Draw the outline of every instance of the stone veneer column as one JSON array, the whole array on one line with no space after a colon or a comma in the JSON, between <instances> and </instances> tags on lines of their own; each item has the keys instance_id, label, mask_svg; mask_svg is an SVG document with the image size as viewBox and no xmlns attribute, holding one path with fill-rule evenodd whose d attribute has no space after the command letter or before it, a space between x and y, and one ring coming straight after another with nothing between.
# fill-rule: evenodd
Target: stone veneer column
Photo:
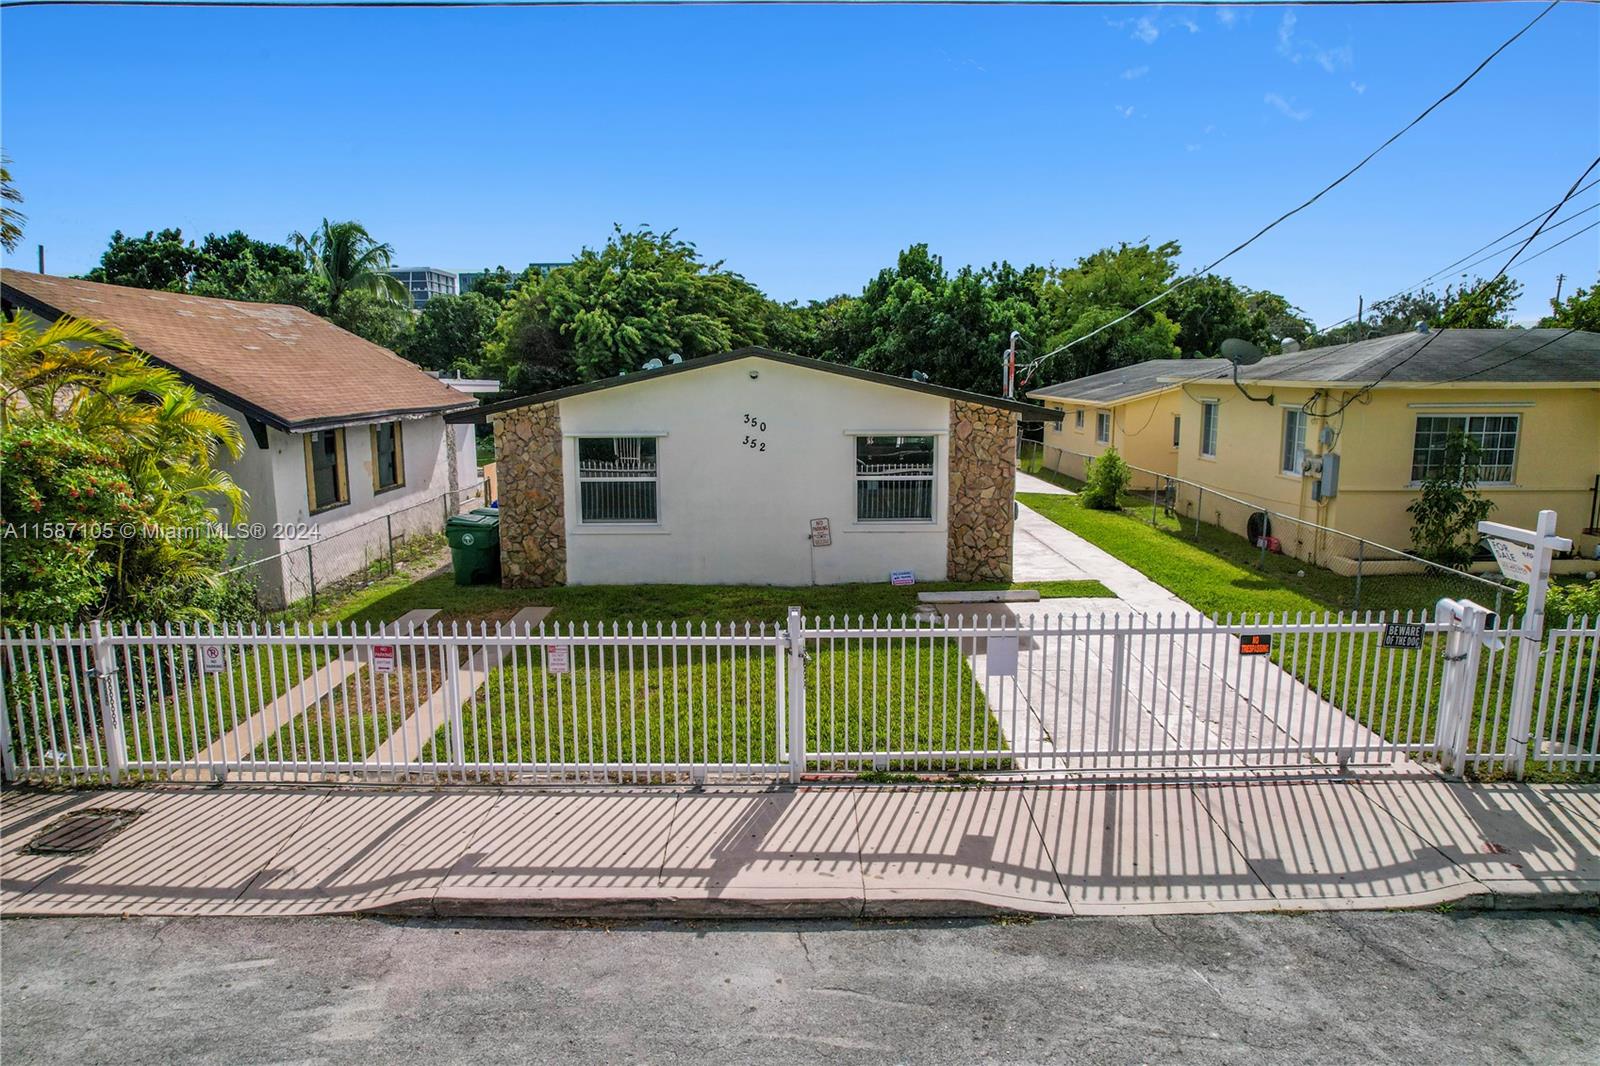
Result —
<instances>
[{"instance_id":1,"label":"stone veneer column","mask_svg":"<svg viewBox=\"0 0 1600 1066\"><path fill-rule=\"evenodd\" d=\"M948 579L952 581L1010 581L1012 576L1015 468L1017 441L1017 415L991 407L957 400L951 401L948 512Z\"/></svg>"},{"instance_id":2,"label":"stone veneer column","mask_svg":"<svg viewBox=\"0 0 1600 1066\"><path fill-rule=\"evenodd\" d=\"M552 402L521 407L490 415L494 431L501 523L502 587L536 587L565 584L566 572L562 438L558 403Z\"/></svg>"}]
</instances>

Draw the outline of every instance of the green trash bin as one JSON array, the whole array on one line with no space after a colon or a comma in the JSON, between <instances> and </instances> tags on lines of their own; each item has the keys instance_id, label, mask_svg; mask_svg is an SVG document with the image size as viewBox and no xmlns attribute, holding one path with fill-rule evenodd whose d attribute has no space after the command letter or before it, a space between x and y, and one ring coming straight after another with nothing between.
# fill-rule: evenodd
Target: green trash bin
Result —
<instances>
[{"instance_id":1,"label":"green trash bin","mask_svg":"<svg viewBox=\"0 0 1600 1066\"><path fill-rule=\"evenodd\" d=\"M488 516L498 519L500 512L498 508L485 506L474 508L468 514Z\"/></svg>"},{"instance_id":2,"label":"green trash bin","mask_svg":"<svg viewBox=\"0 0 1600 1066\"><path fill-rule=\"evenodd\" d=\"M498 582L499 573L499 515L466 514L450 517L446 523L445 532L451 551L455 583L461 585Z\"/></svg>"}]
</instances>

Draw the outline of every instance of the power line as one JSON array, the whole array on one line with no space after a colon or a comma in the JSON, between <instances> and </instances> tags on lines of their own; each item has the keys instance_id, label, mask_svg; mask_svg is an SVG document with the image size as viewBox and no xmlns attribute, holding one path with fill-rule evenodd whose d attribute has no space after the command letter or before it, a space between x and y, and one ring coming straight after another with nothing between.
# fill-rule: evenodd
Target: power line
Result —
<instances>
[{"instance_id":1,"label":"power line","mask_svg":"<svg viewBox=\"0 0 1600 1066\"><path fill-rule=\"evenodd\" d=\"M1463 374L1457 377L1434 383L1436 385L1451 384L1491 372L1522 358L1529 356L1553 344L1578 331L1576 327L1569 327L1553 338L1526 351L1517 353L1496 364ZM1508 346L1521 337L1518 336L1482 354L1487 355Z\"/></svg>"},{"instance_id":2,"label":"power line","mask_svg":"<svg viewBox=\"0 0 1600 1066\"><path fill-rule=\"evenodd\" d=\"M1432 283L1465 262L1464 271L1495 257L1509 248L1509 244L1500 247L1500 242L1533 224L1545 215L1546 211L1542 210L1529 220L1415 283L1400 290L1383 300L1375 301L1367 307L1369 311ZM1600 207L1600 202L1579 209L1545 229L1547 234L1585 214ZM1525 264L1594 227L1591 225L1545 247L1521 262ZM1357 319L1359 315L1351 315L1321 327L1316 332L1325 334ZM1600 178L1596 178L1579 190L1580 194L1600 183ZM1492 249L1486 254L1467 263L1467 259L1487 249Z\"/></svg>"},{"instance_id":3,"label":"power line","mask_svg":"<svg viewBox=\"0 0 1600 1066\"><path fill-rule=\"evenodd\" d=\"M1544 231L1550 220L1577 192L1584 179L1600 165L1600 156L1597 156L1572 185L1565 195L1538 226L1504 264L1491 281L1498 280L1517 260L1532 242Z\"/></svg>"},{"instance_id":4,"label":"power line","mask_svg":"<svg viewBox=\"0 0 1600 1066\"><path fill-rule=\"evenodd\" d=\"M1486 66L1551 12L1562 0L1553 0L1530 21L1496 48L1459 82L1353 166L1301 204L1282 214L1248 238L1205 266L1186 276L1143 304L1042 356L1029 366L1030 370L1047 360L1150 307L1186 284L1205 274L1254 242L1278 225L1309 207L1363 168L1369 162L1456 94L1478 75Z\"/></svg>"},{"instance_id":5,"label":"power line","mask_svg":"<svg viewBox=\"0 0 1600 1066\"><path fill-rule=\"evenodd\" d=\"M1146 7L1215 8L1238 6L1238 0L287 0L278 3L273 0L2 0L0 9L47 7L193 8L206 9L449 9L688 7L1029 7L1058 8L1142 8ZM1301 7L1425 6L1530 2L1534 0L1258 0L1249 6L1268 8ZM1600 4L1600 0L1566 0L1587 5Z\"/></svg>"},{"instance_id":6,"label":"power line","mask_svg":"<svg viewBox=\"0 0 1600 1066\"><path fill-rule=\"evenodd\" d=\"M1522 260L1523 266L1554 249L1583 234L1600 226L1600 221L1596 221L1558 241L1543 248L1534 254Z\"/></svg>"}]
</instances>

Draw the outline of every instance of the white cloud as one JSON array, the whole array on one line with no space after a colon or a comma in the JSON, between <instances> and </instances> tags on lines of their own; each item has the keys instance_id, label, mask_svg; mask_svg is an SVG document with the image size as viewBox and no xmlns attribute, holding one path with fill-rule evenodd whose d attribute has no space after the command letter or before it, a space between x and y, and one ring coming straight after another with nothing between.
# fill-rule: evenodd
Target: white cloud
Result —
<instances>
[{"instance_id":1,"label":"white cloud","mask_svg":"<svg viewBox=\"0 0 1600 1066\"><path fill-rule=\"evenodd\" d=\"M1114 105L1117 112L1125 119L1132 117L1135 112L1135 107L1132 105Z\"/></svg>"},{"instance_id":2,"label":"white cloud","mask_svg":"<svg viewBox=\"0 0 1600 1066\"><path fill-rule=\"evenodd\" d=\"M1149 17L1141 16L1134 25L1133 37L1148 45L1154 43L1160 35L1160 30Z\"/></svg>"},{"instance_id":3,"label":"white cloud","mask_svg":"<svg viewBox=\"0 0 1600 1066\"><path fill-rule=\"evenodd\" d=\"M1193 143L1185 144L1185 150L1188 152L1196 152L1201 149L1201 145Z\"/></svg>"},{"instance_id":4,"label":"white cloud","mask_svg":"<svg viewBox=\"0 0 1600 1066\"><path fill-rule=\"evenodd\" d=\"M1135 80L1143 77L1149 73L1151 68L1147 65L1127 69L1123 71L1121 77L1125 80Z\"/></svg>"},{"instance_id":5,"label":"white cloud","mask_svg":"<svg viewBox=\"0 0 1600 1066\"><path fill-rule=\"evenodd\" d=\"M1277 49L1279 53L1298 62L1293 39L1297 17L1293 11L1286 11L1283 16L1277 32Z\"/></svg>"},{"instance_id":6,"label":"white cloud","mask_svg":"<svg viewBox=\"0 0 1600 1066\"><path fill-rule=\"evenodd\" d=\"M1221 7L1216 10L1216 16L1218 20L1224 27L1231 28L1235 25L1238 15L1234 9L1229 7Z\"/></svg>"},{"instance_id":7,"label":"white cloud","mask_svg":"<svg viewBox=\"0 0 1600 1066\"><path fill-rule=\"evenodd\" d=\"M1180 16L1174 19L1176 24L1185 28L1192 34L1199 32L1199 25L1192 17L1186 16Z\"/></svg>"},{"instance_id":8,"label":"white cloud","mask_svg":"<svg viewBox=\"0 0 1600 1066\"><path fill-rule=\"evenodd\" d=\"M1293 11L1286 11L1283 16L1277 31L1277 52L1292 63L1299 64L1308 59L1320 66L1326 72L1333 73L1340 69L1347 68L1353 64L1353 49L1349 44L1331 48L1326 48L1310 40L1299 41L1296 36L1297 17Z\"/></svg>"},{"instance_id":9,"label":"white cloud","mask_svg":"<svg viewBox=\"0 0 1600 1066\"><path fill-rule=\"evenodd\" d=\"M1364 94L1367 88L1366 84L1353 81L1349 83L1351 89L1358 94Z\"/></svg>"},{"instance_id":10,"label":"white cloud","mask_svg":"<svg viewBox=\"0 0 1600 1066\"><path fill-rule=\"evenodd\" d=\"M1266 93L1264 101L1286 117L1297 122L1303 122L1311 116L1312 112L1308 109L1296 109L1293 105L1291 100L1287 100L1277 93Z\"/></svg>"}]
</instances>

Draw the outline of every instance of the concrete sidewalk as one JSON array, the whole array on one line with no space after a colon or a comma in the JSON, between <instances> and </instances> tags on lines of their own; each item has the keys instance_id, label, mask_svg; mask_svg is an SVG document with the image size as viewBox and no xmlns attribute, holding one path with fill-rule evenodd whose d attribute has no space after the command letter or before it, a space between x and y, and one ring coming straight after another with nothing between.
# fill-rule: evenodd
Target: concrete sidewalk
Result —
<instances>
[{"instance_id":1,"label":"concrete sidewalk","mask_svg":"<svg viewBox=\"0 0 1600 1066\"><path fill-rule=\"evenodd\" d=\"M363 912L594 917L968 915L1002 910L1054 915L1185 913L1406 907L1457 901L1480 906L1595 908L1600 898L1600 786L1473 785L1391 774L1366 779L959 789L825 786L764 791L400 789L245 786L64 792L10 790L0 800L0 912L7 916L96 915L299 915ZM26 852L37 832L74 813L98 807L141 813L90 855L41 855Z\"/></svg>"}]
</instances>

